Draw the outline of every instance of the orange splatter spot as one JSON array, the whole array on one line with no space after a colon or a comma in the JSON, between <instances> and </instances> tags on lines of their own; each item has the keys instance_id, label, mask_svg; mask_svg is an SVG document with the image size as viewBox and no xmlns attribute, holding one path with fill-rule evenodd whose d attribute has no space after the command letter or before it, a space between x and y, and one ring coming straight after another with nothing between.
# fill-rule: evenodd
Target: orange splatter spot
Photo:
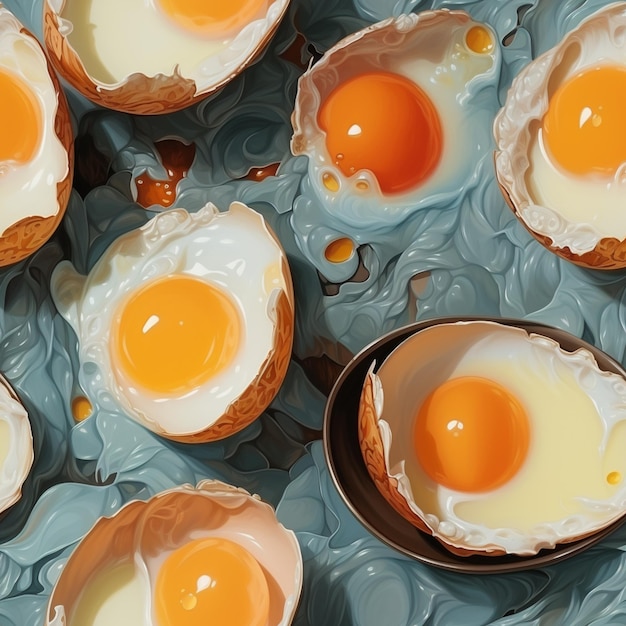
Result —
<instances>
[{"instance_id":1,"label":"orange splatter spot","mask_svg":"<svg viewBox=\"0 0 626 626\"><path fill-rule=\"evenodd\" d=\"M135 181L137 188L137 203L146 208L156 204L165 207L169 207L175 202L177 183L186 176L195 156L195 144L187 145L177 140L170 139L156 142L155 146L163 166L167 172L168 178L158 180L151 177L147 172L137 177Z\"/></svg>"},{"instance_id":2,"label":"orange splatter spot","mask_svg":"<svg viewBox=\"0 0 626 626\"><path fill-rule=\"evenodd\" d=\"M255 168L251 169L245 177L245 179L254 181L259 182L271 176L275 176L279 167L280 163L274 163L263 167Z\"/></svg>"},{"instance_id":3,"label":"orange splatter spot","mask_svg":"<svg viewBox=\"0 0 626 626\"><path fill-rule=\"evenodd\" d=\"M72 414L76 422L80 422L86 419L92 415L93 409L92 405L88 398L82 396L78 396L73 399L71 406Z\"/></svg>"}]
</instances>

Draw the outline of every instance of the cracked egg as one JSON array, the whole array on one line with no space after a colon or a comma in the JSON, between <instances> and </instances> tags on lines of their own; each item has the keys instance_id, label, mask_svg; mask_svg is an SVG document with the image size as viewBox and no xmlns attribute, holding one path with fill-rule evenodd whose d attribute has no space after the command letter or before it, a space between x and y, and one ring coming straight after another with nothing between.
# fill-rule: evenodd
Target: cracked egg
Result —
<instances>
[{"instance_id":1,"label":"cracked egg","mask_svg":"<svg viewBox=\"0 0 626 626\"><path fill-rule=\"evenodd\" d=\"M460 556L476 554L526 556L594 534L622 517L626 511L626 384L622 375L600 369L593 355L576 339L577 350L566 351L552 338L494 322L472 321L438 324L414 333L393 350L376 371L374 363L364 382L359 409L358 426L360 446L368 472L384 499L415 527L435 537L452 552Z\"/></svg>"},{"instance_id":2,"label":"cracked egg","mask_svg":"<svg viewBox=\"0 0 626 626\"><path fill-rule=\"evenodd\" d=\"M44 38L51 60L61 75L76 89L94 102L113 109L138 114L168 113L188 106L220 88L251 64L275 32L288 5L288 0L245 0L212 2L167 0L46 0L44 6Z\"/></svg>"},{"instance_id":3,"label":"cracked egg","mask_svg":"<svg viewBox=\"0 0 626 626\"><path fill-rule=\"evenodd\" d=\"M294 301L291 278L284 251L260 214L237 201L222 213L211 203L193 214L178 208L157 214L147 224L118 238L103 254L86 277L77 273L69 261L62 261L52 273L51 290L56 306L78 336L80 367L79 379L93 405L116 412L121 410L159 435L185 442L200 442L221 439L249 425L267 408L283 381L290 361L294 321Z\"/></svg>"},{"instance_id":4,"label":"cracked egg","mask_svg":"<svg viewBox=\"0 0 626 626\"><path fill-rule=\"evenodd\" d=\"M53 590L48 607L47 626L197 626L214 623L236 626L288 626L294 616L302 586L302 558L295 535L279 523L271 506L245 491L217 481L204 481L195 488L186 486L163 492L146 501L131 501L111 517L100 519L78 545L64 566Z\"/></svg>"},{"instance_id":5,"label":"cracked egg","mask_svg":"<svg viewBox=\"0 0 626 626\"><path fill-rule=\"evenodd\" d=\"M626 267L626 217L622 209L626 195L626 150L621 138L626 131L623 103L626 92L626 2L611 5L595 13L566 35L557 45L528 64L513 81L505 103L495 121L494 130L497 146L495 161L497 178L507 200L520 220L535 237L550 250L575 263L592 268L607 269Z\"/></svg>"},{"instance_id":6,"label":"cracked egg","mask_svg":"<svg viewBox=\"0 0 626 626\"><path fill-rule=\"evenodd\" d=\"M6 379L0 375L0 513L12 506L20 499L24 483L28 476L34 461L33 441L30 423L27 412L23 405Z\"/></svg>"},{"instance_id":7,"label":"cracked egg","mask_svg":"<svg viewBox=\"0 0 626 626\"><path fill-rule=\"evenodd\" d=\"M332 48L300 78L292 121L294 132L291 143L291 152L309 156L309 178L318 195L343 214L353 206L365 207L375 215L380 215L383 209L402 211L456 189L467 180L486 150L491 137L482 135L482 129L491 125L490 105L477 94L493 80L499 61L499 50L495 34L488 25L474 21L466 12L442 9L387 19L346 37Z\"/></svg>"},{"instance_id":8,"label":"cracked egg","mask_svg":"<svg viewBox=\"0 0 626 626\"><path fill-rule=\"evenodd\" d=\"M39 43L8 10L0 6L0 118L1 122L0 143L0 183L1 189L0 234L0 267L23 260L44 244L54 232L64 215L71 191L73 163L73 137L68 106L57 80Z\"/></svg>"}]
</instances>

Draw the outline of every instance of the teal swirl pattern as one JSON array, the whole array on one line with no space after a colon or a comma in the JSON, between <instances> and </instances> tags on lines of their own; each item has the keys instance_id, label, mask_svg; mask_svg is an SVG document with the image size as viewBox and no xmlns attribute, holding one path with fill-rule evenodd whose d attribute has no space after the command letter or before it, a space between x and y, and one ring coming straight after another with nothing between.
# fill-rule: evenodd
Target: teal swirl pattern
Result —
<instances>
[{"instance_id":1,"label":"teal swirl pattern","mask_svg":"<svg viewBox=\"0 0 626 626\"><path fill-rule=\"evenodd\" d=\"M493 27L500 41L500 71L480 96L480 106L495 115L518 71L606 1L597 0L465 0L293 0L287 16L262 59L219 92L198 105L166 117L135 117L98 109L69 91L78 139L89 138L95 165L74 191L64 223L54 238L30 259L0 272L0 367L28 408L35 438L36 460L21 501L0 518L0 624L8 626L43 625L46 603L65 560L98 517L112 514L131 499L145 498L176 485L213 477L244 487L276 506L279 519L297 534L305 562L304 590L295 625L537 625L592 626L626 624L626 532L623 528L598 545L564 563L540 569L498 576L470 576L442 571L407 559L370 535L347 510L330 479L320 440L325 396L311 381L306 363L325 355L341 364L380 335L412 321L450 315L518 317L558 326L596 345L626 364L626 273L602 273L577 268L546 251L522 228L504 203L487 156L478 161L466 180L451 181L450 199L432 198L392 224L371 217L358 225L332 216L321 206L308 178L306 158L290 155L291 115L299 74L342 37L390 16L442 7L462 9ZM154 143L169 136L196 144L196 159L180 185L176 204L192 211L211 201L224 210L232 200L241 200L263 214L277 234L288 255L295 282L297 313L294 355L283 389L265 413L252 426L222 442L189 447L162 440L119 413L99 413L76 425L69 406L78 388L76 338L54 308L49 292L50 272L61 259L68 258L85 273L118 235L141 225L160 208L142 209L133 199L133 182L141 173L164 176ZM359 243L358 258L332 268L323 258L324 243L337 234L354 237ZM6 0L5 4L40 38L41 0ZM280 163L277 174L259 182L244 179L250 169ZM491 128L480 128L482 140L492 145ZM301 64L286 54L295 45Z\"/></svg>"}]
</instances>

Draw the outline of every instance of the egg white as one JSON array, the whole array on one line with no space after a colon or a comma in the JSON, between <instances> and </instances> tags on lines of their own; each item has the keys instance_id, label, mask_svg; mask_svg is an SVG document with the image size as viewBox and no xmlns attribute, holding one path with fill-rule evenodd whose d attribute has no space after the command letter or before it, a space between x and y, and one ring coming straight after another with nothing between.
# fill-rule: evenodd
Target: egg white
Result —
<instances>
[{"instance_id":1,"label":"egg white","mask_svg":"<svg viewBox=\"0 0 626 626\"><path fill-rule=\"evenodd\" d=\"M573 353L564 352L554 340L489 321L438 325L416 333L389 355L376 374L375 401L388 473L399 481L399 491L413 511L444 541L458 547L475 550L503 550L508 553L529 554L604 527L626 512L626 382L621 376L600 370L590 352L581 348ZM501 384L523 404L529 420L530 443L527 455L518 473L501 487L482 493L465 493L437 485L422 469L413 450L413 419L428 394L446 380L461 376L480 376ZM609 485L606 478L610 472L619 472L623 478L619 485Z\"/></svg>"}]
</instances>

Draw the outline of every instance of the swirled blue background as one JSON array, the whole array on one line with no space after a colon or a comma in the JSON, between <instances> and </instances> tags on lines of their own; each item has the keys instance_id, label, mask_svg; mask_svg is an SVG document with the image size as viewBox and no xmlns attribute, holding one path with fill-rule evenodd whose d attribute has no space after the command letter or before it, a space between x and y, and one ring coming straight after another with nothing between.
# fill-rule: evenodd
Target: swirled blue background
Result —
<instances>
[{"instance_id":1,"label":"swirled blue background","mask_svg":"<svg viewBox=\"0 0 626 626\"><path fill-rule=\"evenodd\" d=\"M391 230L384 220L363 224L358 230L323 211L308 179L306 158L290 155L291 115L301 65L283 55L301 32L305 41L299 49L303 62L320 55L341 38L373 22L406 12L446 7L465 10L494 28L501 43L501 71L485 105L497 111L516 72L605 2L598 0L473 0L293 0L287 16L262 58L217 94L184 111L164 117L134 117L97 108L67 88L77 136L89 138L103 168L89 189L75 189L63 224L56 236L33 257L0 273L0 369L12 383L30 411L37 457L20 502L0 518L0 625L37 626L43 623L47 600L65 560L96 519L112 513L130 499L148 497L170 487L212 476L247 488L276 506L279 519L297 534L305 561L304 591L295 622L299 625L408 625L559 624L577 626L626 624L626 530L617 531L602 543L564 563L541 569L497 576L471 576L446 572L414 562L382 544L357 523L341 500L330 479L319 439L326 396L311 383L306 364L326 353L340 363L385 332L415 320L447 315L475 315L515 317L549 323L592 342L624 364L626 343L625 273L587 271L557 258L532 239L507 208L495 182L489 158L476 163L472 184L462 183L454 203L417 210ZM187 178L181 182L176 204L194 211L210 200L224 210L232 200L242 200L266 216L287 251L295 282L297 317L294 357L283 388L266 412L250 428L222 442L187 447L162 440L122 415L100 413L76 425L69 405L78 388L76 338L56 311L49 294L50 273L59 259L68 258L85 273L116 236L144 223L154 213L136 206L130 192L130 180L145 170L158 177L164 173L156 155L155 141L172 136L196 144L197 154ZM340 269L331 277L315 242L331 233L350 236L359 242L360 269ZM41 39L42 0L5 0L5 4ZM251 168L280 162L278 175L259 182L242 179Z\"/></svg>"}]
</instances>

